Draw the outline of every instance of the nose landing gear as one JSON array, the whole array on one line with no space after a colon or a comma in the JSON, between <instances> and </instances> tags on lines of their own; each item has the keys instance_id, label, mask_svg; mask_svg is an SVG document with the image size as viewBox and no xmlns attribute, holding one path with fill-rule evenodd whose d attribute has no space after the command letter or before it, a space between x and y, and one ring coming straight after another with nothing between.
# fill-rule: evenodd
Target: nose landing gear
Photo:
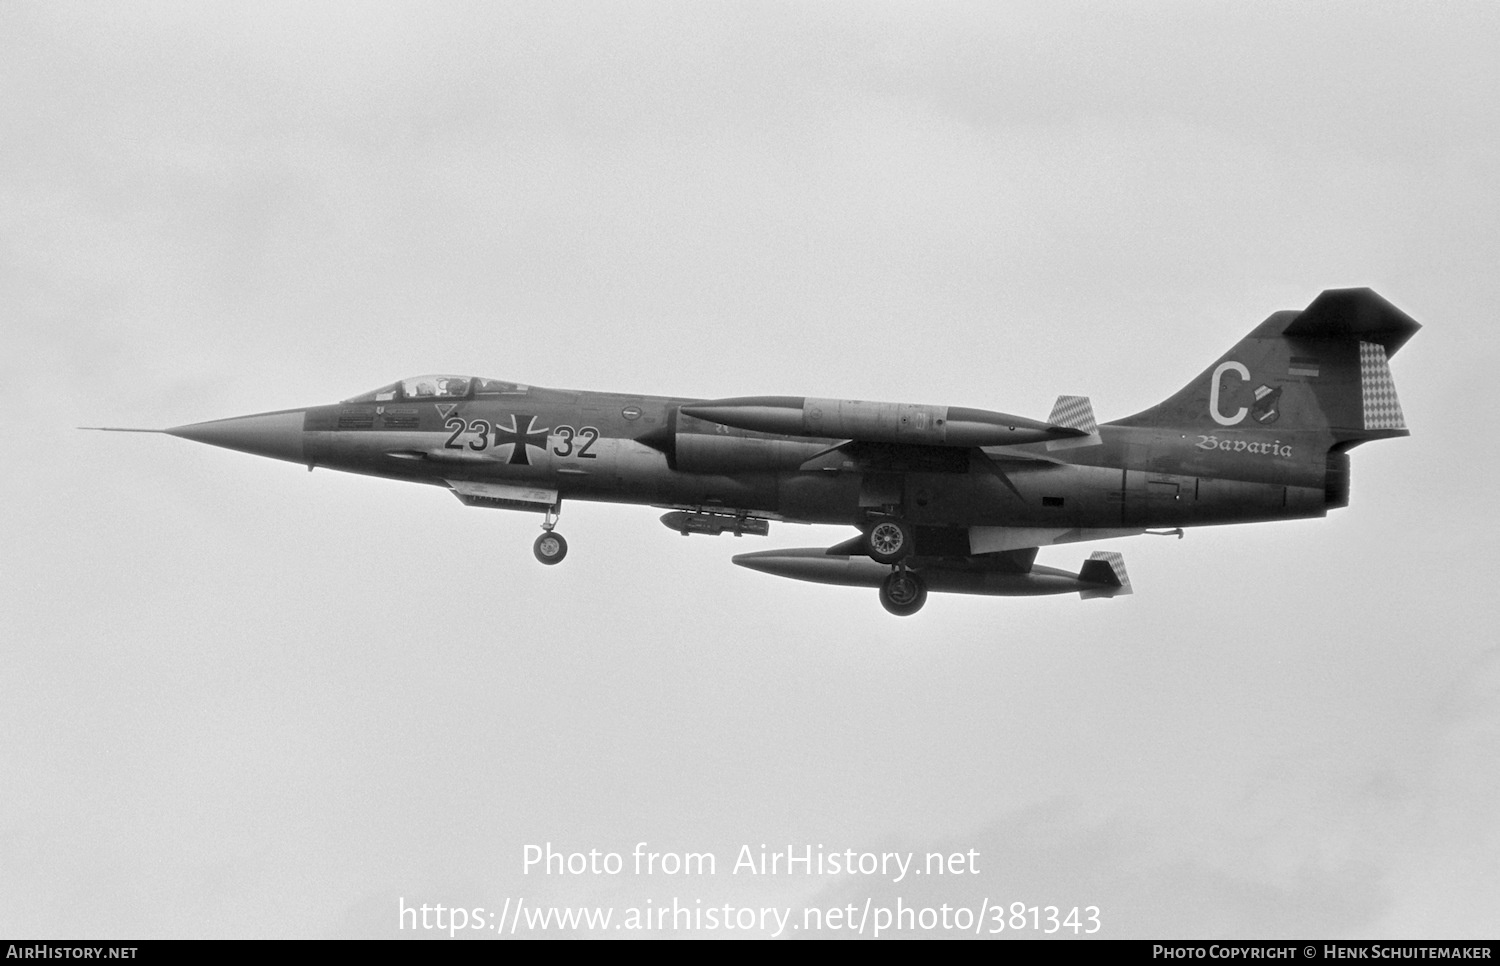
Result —
<instances>
[{"instance_id":1,"label":"nose landing gear","mask_svg":"<svg viewBox=\"0 0 1500 966\"><path fill-rule=\"evenodd\" d=\"M549 531L538 536L532 547L537 560L546 565L554 565L560 563L567 554L567 544L562 535Z\"/></svg>"},{"instance_id":2,"label":"nose landing gear","mask_svg":"<svg viewBox=\"0 0 1500 966\"><path fill-rule=\"evenodd\" d=\"M534 542L533 551L537 560L546 565L556 565L564 559L568 549L566 540L554 530L560 510L560 504L546 509L542 526L543 532Z\"/></svg>"}]
</instances>

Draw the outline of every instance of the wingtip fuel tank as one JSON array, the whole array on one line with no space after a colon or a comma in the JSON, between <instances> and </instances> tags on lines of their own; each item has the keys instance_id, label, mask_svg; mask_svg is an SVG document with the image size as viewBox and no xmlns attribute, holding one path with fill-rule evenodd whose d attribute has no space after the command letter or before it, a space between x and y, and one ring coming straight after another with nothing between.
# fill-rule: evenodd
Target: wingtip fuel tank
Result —
<instances>
[{"instance_id":1,"label":"wingtip fuel tank","mask_svg":"<svg viewBox=\"0 0 1500 966\"><path fill-rule=\"evenodd\" d=\"M1032 565L1028 559L1020 565L992 568L949 564L938 558L927 560L913 557L912 568L929 591L988 596L1037 596L1078 593L1086 599L1127 595L1133 593L1119 553L1096 552L1076 574L1052 567ZM822 548L791 548L738 554L732 558L733 564L763 573L810 582L846 586L881 587L889 578L891 568L862 555L832 553Z\"/></svg>"}]
</instances>

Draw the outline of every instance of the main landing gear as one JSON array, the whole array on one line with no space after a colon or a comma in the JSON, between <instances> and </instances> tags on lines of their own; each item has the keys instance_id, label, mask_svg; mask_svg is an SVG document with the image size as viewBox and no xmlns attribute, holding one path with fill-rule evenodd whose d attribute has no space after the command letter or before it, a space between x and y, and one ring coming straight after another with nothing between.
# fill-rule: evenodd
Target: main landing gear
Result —
<instances>
[{"instance_id":1,"label":"main landing gear","mask_svg":"<svg viewBox=\"0 0 1500 966\"><path fill-rule=\"evenodd\" d=\"M533 550L536 560L546 565L556 565L564 559L568 549L566 540L554 530L560 510L560 505L546 508L543 526L543 533L534 541Z\"/></svg>"},{"instance_id":2,"label":"main landing gear","mask_svg":"<svg viewBox=\"0 0 1500 966\"><path fill-rule=\"evenodd\" d=\"M868 555L878 563L890 565L893 571L881 582L879 593L881 604L890 613L899 616L908 616L917 612L925 603L928 591L925 582L919 574L907 569L906 561L914 551L914 532L910 524L893 516L877 518L865 533L865 549Z\"/></svg>"},{"instance_id":3,"label":"main landing gear","mask_svg":"<svg viewBox=\"0 0 1500 966\"><path fill-rule=\"evenodd\" d=\"M876 521L866 533L865 542L868 555L878 563L895 565L909 555L913 549L914 541L912 527L903 521L893 518L881 518Z\"/></svg>"},{"instance_id":4,"label":"main landing gear","mask_svg":"<svg viewBox=\"0 0 1500 966\"><path fill-rule=\"evenodd\" d=\"M879 590L880 603L890 613L897 616L909 616L916 613L925 604L928 592L925 583L919 574L908 570L903 566L898 566L882 583Z\"/></svg>"}]
</instances>

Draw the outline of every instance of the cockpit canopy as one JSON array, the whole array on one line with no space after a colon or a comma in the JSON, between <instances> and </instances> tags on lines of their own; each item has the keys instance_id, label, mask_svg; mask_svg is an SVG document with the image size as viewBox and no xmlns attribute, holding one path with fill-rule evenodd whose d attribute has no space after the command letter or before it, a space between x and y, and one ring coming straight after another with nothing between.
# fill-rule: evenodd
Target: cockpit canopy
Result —
<instances>
[{"instance_id":1,"label":"cockpit canopy","mask_svg":"<svg viewBox=\"0 0 1500 966\"><path fill-rule=\"evenodd\" d=\"M386 402L407 400L467 398L478 395L523 394L529 392L529 386L478 377L434 374L409 378L346 400L345 403Z\"/></svg>"}]
</instances>

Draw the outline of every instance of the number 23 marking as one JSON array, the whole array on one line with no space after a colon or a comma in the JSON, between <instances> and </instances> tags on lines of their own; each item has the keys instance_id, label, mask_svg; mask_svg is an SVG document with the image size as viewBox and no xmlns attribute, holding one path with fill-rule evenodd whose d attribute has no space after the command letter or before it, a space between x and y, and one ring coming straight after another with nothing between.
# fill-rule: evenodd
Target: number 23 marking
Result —
<instances>
[{"instance_id":1,"label":"number 23 marking","mask_svg":"<svg viewBox=\"0 0 1500 966\"><path fill-rule=\"evenodd\" d=\"M477 439L468 441L468 447L476 452L485 450L489 444L489 436L492 426L487 420L475 420L466 424L463 419L455 417L447 420L444 425L445 429L453 430L445 445L446 449L462 449L464 444L457 441L458 437L463 434L466 430L477 434Z\"/></svg>"}]
</instances>

